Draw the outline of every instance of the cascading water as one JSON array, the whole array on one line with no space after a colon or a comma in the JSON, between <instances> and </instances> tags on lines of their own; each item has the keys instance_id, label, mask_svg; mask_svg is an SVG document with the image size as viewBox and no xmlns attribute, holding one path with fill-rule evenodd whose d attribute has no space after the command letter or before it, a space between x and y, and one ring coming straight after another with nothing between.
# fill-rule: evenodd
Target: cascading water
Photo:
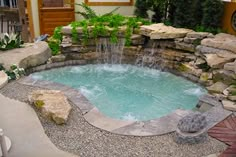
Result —
<instances>
[{"instance_id":1,"label":"cascading water","mask_svg":"<svg viewBox=\"0 0 236 157\"><path fill-rule=\"evenodd\" d=\"M159 45L157 42L153 41L151 48L146 48L144 49L144 53L138 56L136 61L135 65L143 67L145 66L151 68L157 68L156 65L157 65L156 63L157 61L155 55L156 55L158 51Z\"/></svg>"},{"instance_id":2,"label":"cascading water","mask_svg":"<svg viewBox=\"0 0 236 157\"><path fill-rule=\"evenodd\" d=\"M112 43L109 38L99 38L97 43L96 46L96 52L100 57L98 61L98 63L118 64L120 64L122 63L122 57L123 51L125 44L125 39L123 38L119 38L117 43Z\"/></svg>"}]
</instances>

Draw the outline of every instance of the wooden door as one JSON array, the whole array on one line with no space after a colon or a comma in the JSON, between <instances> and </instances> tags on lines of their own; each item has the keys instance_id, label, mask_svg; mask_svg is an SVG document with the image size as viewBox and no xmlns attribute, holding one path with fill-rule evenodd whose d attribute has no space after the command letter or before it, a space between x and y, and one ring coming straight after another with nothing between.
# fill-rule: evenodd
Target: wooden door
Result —
<instances>
[{"instance_id":1,"label":"wooden door","mask_svg":"<svg viewBox=\"0 0 236 157\"><path fill-rule=\"evenodd\" d=\"M71 22L75 20L74 5L74 0L38 0L39 11L40 29L40 34L47 34L52 35L55 28L55 27L59 26L63 26L67 25Z\"/></svg>"}]
</instances>

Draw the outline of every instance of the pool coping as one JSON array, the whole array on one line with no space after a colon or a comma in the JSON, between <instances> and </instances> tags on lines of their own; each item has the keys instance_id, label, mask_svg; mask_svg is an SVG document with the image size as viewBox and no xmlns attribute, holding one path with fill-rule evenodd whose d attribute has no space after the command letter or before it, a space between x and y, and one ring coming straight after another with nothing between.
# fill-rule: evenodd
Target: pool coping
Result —
<instances>
[{"instance_id":1,"label":"pool coping","mask_svg":"<svg viewBox=\"0 0 236 157\"><path fill-rule=\"evenodd\" d=\"M193 111L187 110L178 109L165 116L156 119L145 121L130 121L114 119L106 116L99 111L95 106L90 103L88 99L84 96L77 90L68 86L53 82L42 80L36 80L30 75L22 78L17 82L24 85L39 87L51 90L59 90L64 93L67 97L69 101L70 101L78 107L82 113L83 116L88 123L100 129L108 131L117 134L121 135L142 136L148 136L161 135L169 133L176 131L177 125L180 119L189 114L194 112ZM215 124L229 116L232 112L224 110L222 106L218 106L216 107L212 107L212 109L204 113L207 117L208 123L208 129L214 126Z\"/></svg>"}]
</instances>

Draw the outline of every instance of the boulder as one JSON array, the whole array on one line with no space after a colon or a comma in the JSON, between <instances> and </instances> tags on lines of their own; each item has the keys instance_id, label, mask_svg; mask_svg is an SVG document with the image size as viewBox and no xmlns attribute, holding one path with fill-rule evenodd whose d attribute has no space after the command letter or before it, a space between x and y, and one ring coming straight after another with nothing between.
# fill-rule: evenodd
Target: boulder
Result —
<instances>
[{"instance_id":1,"label":"boulder","mask_svg":"<svg viewBox=\"0 0 236 157\"><path fill-rule=\"evenodd\" d=\"M216 82L222 82L227 85L230 85L235 83L236 81L236 74L234 72L225 70L217 70L213 71L213 81Z\"/></svg>"},{"instance_id":2,"label":"boulder","mask_svg":"<svg viewBox=\"0 0 236 157\"><path fill-rule=\"evenodd\" d=\"M221 82L216 82L216 83L209 87L207 87L208 91L211 93L223 93L223 92L228 86Z\"/></svg>"},{"instance_id":3,"label":"boulder","mask_svg":"<svg viewBox=\"0 0 236 157\"><path fill-rule=\"evenodd\" d=\"M38 66L47 62L47 61L51 56L51 51L46 42L37 42L31 46L23 48L19 48L6 51L2 53L1 52L0 63L3 63L3 65L6 69L10 69L10 67L12 64L16 64L19 68L23 68L25 69L33 67Z\"/></svg>"},{"instance_id":4,"label":"boulder","mask_svg":"<svg viewBox=\"0 0 236 157\"><path fill-rule=\"evenodd\" d=\"M54 62L61 62L65 61L66 57L67 56L61 54L59 55L53 56L52 55L51 60L54 64Z\"/></svg>"},{"instance_id":5,"label":"boulder","mask_svg":"<svg viewBox=\"0 0 236 157\"><path fill-rule=\"evenodd\" d=\"M190 114L182 118L179 122L177 126L180 131L182 132L191 133L195 133L200 131L205 128L207 123L206 121L206 117L200 113L192 113L194 114Z\"/></svg>"},{"instance_id":6,"label":"boulder","mask_svg":"<svg viewBox=\"0 0 236 157\"><path fill-rule=\"evenodd\" d=\"M208 111L209 110L213 107L217 106L221 106L221 103L219 99L215 96L208 94L206 94L202 96L199 98L199 101L196 107L197 107L199 111L204 112Z\"/></svg>"},{"instance_id":7,"label":"boulder","mask_svg":"<svg viewBox=\"0 0 236 157\"><path fill-rule=\"evenodd\" d=\"M236 86L234 85L229 86L227 89L225 89L223 93L225 93L223 94L228 97L226 98L232 101L236 101Z\"/></svg>"},{"instance_id":8,"label":"boulder","mask_svg":"<svg viewBox=\"0 0 236 157\"><path fill-rule=\"evenodd\" d=\"M143 45L145 41L145 37L141 35L137 34L133 34L131 37L131 41L132 45Z\"/></svg>"},{"instance_id":9,"label":"boulder","mask_svg":"<svg viewBox=\"0 0 236 157\"><path fill-rule=\"evenodd\" d=\"M72 37L64 35L62 40L61 45L63 47L68 47L72 46Z\"/></svg>"},{"instance_id":10,"label":"boulder","mask_svg":"<svg viewBox=\"0 0 236 157\"><path fill-rule=\"evenodd\" d=\"M191 44L198 43L196 42L200 39L195 38L191 38L185 37L183 41L183 42L187 44ZM178 40L174 40L177 41L178 41ZM180 42L181 41L179 41L179 42Z\"/></svg>"},{"instance_id":11,"label":"boulder","mask_svg":"<svg viewBox=\"0 0 236 157\"><path fill-rule=\"evenodd\" d=\"M230 95L226 97L228 98L227 99L231 100L232 101L236 101L236 95L231 95L233 96Z\"/></svg>"},{"instance_id":12,"label":"boulder","mask_svg":"<svg viewBox=\"0 0 236 157\"><path fill-rule=\"evenodd\" d=\"M232 51L230 52L236 53L236 37L234 35L224 34L226 33L222 33L215 35L215 37L213 38L207 38L202 40L201 43L202 45L215 48L218 49Z\"/></svg>"},{"instance_id":13,"label":"boulder","mask_svg":"<svg viewBox=\"0 0 236 157\"><path fill-rule=\"evenodd\" d=\"M37 91L33 91L29 96L29 101L32 105L33 104L41 111L42 115L48 118L53 120L56 124L62 124L66 123L67 120L71 110L72 109L67 99L61 91L51 90L35 90Z\"/></svg>"},{"instance_id":14,"label":"boulder","mask_svg":"<svg viewBox=\"0 0 236 157\"><path fill-rule=\"evenodd\" d=\"M211 79L212 79L212 73L203 72L200 77L200 80L198 81L202 82L206 82Z\"/></svg>"},{"instance_id":15,"label":"boulder","mask_svg":"<svg viewBox=\"0 0 236 157\"><path fill-rule=\"evenodd\" d=\"M204 32L191 32L187 34L187 37L190 38L201 39L206 38L212 33Z\"/></svg>"},{"instance_id":16,"label":"boulder","mask_svg":"<svg viewBox=\"0 0 236 157\"><path fill-rule=\"evenodd\" d=\"M236 66L235 62L229 62L231 63L226 63L224 66L225 71L226 70L235 72L236 70Z\"/></svg>"},{"instance_id":17,"label":"boulder","mask_svg":"<svg viewBox=\"0 0 236 157\"><path fill-rule=\"evenodd\" d=\"M168 60L174 60L181 61L189 54L185 53L181 52L183 51L169 49L165 49L161 51L161 58Z\"/></svg>"},{"instance_id":18,"label":"boulder","mask_svg":"<svg viewBox=\"0 0 236 157\"><path fill-rule=\"evenodd\" d=\"M201 67L201 66L206 64L206 60L202 59L203 58L198 57L196 61L195 60L194 65L199 66L197 67Z\"/></svg>"},{"instance_id":19,"label":"boulder","mask_svg":"<svg viewBox=\"0 0 236 157\"><path fill-rule=\"evenodd\" d=\"M236 112L236 103L232 101L227 100L223 100L222 102L223 106L226 110L228 110Z\"/></svg>"},{"instance_id":20,"label":"boulder","mask_svg":"<svg viewBox=\"0 0 236 157\"><path fill-rule=\"evenodd\" d=\"M175 42L176 46L176 49L182 50L190 52L194 52L195 50L195 46L192 44L187 43L183 42Z\"/></svg>"},{"instance_id":21,"label":"boulder","mask_svg":"<svg viewBox=\"0 0 236 157\"><path fill-rule=\"evenodd\" d=\"M8 83L8 76L4 71L0 71L0 89L6 84Z\"/></svg>"},{"instance_id":22,"label":"boulder","mask_svg":"<svg viewBox=\"0 0 236 157\"><path fill-rule=\"evenodd\" d=\"M135 56L139 53L140 53L141 48L134 46L130 46L128 47L124 47L123 51L123 55L128 56Z\"/></svg>"},{"instance_id":23,"label":"boulder","mask_svg":"<svg viewBox=\"0 0 236 157\"><path fill-rule=\"evenodd\" d=\"M206 118L203 114L199 113L192 113L182 118L178 123L176 132L175 141L180 144L195 144L200 143L206 141L207 137L207 128L206 130L207 122Z\"/></svg>"},{"instance_id":24,"label":"boulder","mask_svg":"<svg viewBox=\"0 0 236 157\"><path fill-rule=\"evenodd\" d=\"M236 55L235 55L231 53L219 53L217 54L205 54L206 60L208 65L212 68L223 68L224 64L228 62L230 62L234 60L235 60L236 56Z\"/></svg>"},{"instance_id":25,"label":"boulder","mask_svg":"<svg viewBox=\"0 0 236 157\"><path fill-rule=\"evenodd\" d=\"M159 24L154 24L147 26L141 26L140 30L140 34L146 36L150 37L150 39L168 39L183 38L185 37L187 33L192 32L192 30L188 29L179 28L175 28L171 26L167 26L162 23L157 23Z\"/></svg>"},{"instance_id":26,"label":"boulder","mask_svg":"<svg viewBox=\"0 0 236 157\"><path fill-rule=\"evenodd\" d=\"M199 77L200 77L203 71L202 70L195 67L189 63L185 63L183 64L182 64L180 69L179 70L186 73Z\"/></svg>"}]
</instances>

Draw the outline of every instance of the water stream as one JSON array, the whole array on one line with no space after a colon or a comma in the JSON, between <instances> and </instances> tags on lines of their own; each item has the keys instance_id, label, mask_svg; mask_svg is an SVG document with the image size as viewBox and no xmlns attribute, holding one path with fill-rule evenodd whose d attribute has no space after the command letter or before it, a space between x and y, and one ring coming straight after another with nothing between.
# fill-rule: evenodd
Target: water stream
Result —
<instances>
[{"instance_id":1,"label":"water stream","mask_svg":"<svg viewBox=\"0 0 236 157\"><path fill-rule=\"evenodd\" d=\"M125 44L125 39L121 38L119 38L117 43L112 43L109 38L99 38L96 47L96 52L100 57L98 61L98 63L116 64L122 64L122 55Z\"/></svg>"}]
</instances>

